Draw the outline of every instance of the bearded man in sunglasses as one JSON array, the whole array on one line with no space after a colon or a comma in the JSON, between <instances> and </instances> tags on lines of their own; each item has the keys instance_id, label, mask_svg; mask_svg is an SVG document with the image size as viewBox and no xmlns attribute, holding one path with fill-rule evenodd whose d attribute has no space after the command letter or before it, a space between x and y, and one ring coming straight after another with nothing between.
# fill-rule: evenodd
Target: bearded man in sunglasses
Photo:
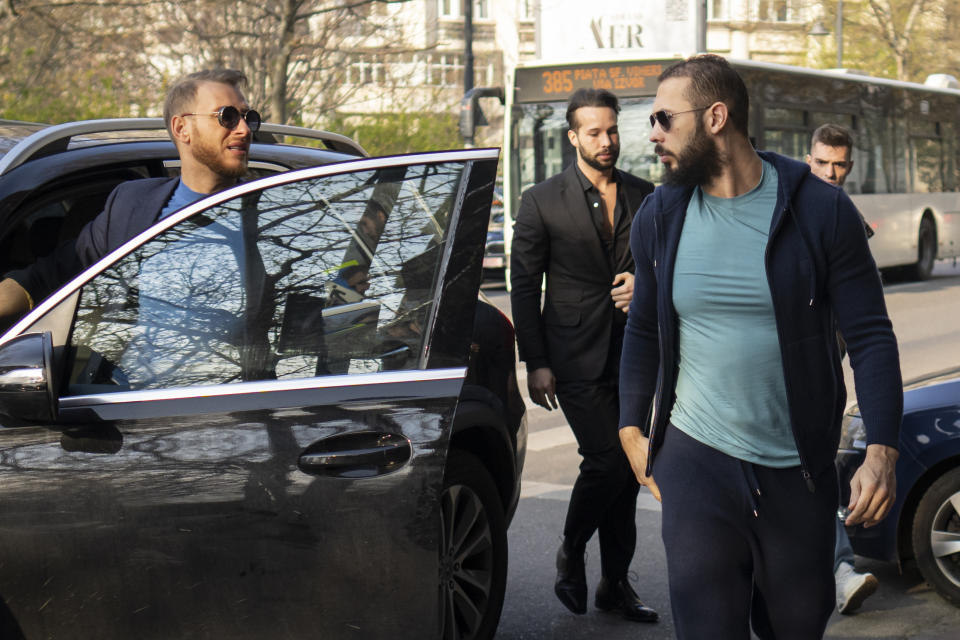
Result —
<instances>
[{"instance_id":1,"label":"bearded man in sunglasses","mask_svg":"<svg viewBox=\"0 0 960 640\"><path fill-rule=\"evenodd\" d=\"M601 580L593 600L598 609L618 612L631 621L655 622L659 615L641 602L627 578L636 543L636 500L639 488L618 441L617 375L625 313L632 291L632 261L628 247L629 229L635 212L654 185L614 168L620 151L617 97L606 90L580 89L571 96L567 106L568 139L576 151L576 160L563 172L527 190L522 197L514 229L511 260L512 308L521 359L526 362L530 400L550 411L560 406L577 440L582 462L570 499L557 561L556 596L575 614L587 613L584 547L595 532L599 533ZM546 297L541 308L541 297L544 275L546 279Z\"/></svg>"},{"instance_id":2,"label":"bearded man in sunglasses","mask_svg":"<svg viewBox=\"0 0 960 640\"><path fill-rule=\"evenodd\" d=\"M160 219L206 196L234 185L246 172L252 134L260 128L260 116L248 106L241 90L248 80L242 72L228 69L212 69L189 74L173 84L167 94L164 105L165 125L177 148L181 163L181 175L177 178L153 178L123 182L108 195L103 212L82 228L75 240L67 242L28 268L10 273L0 284L0 328L9 325L59 286Z\"/></svg>"},{"instance_id":3,"label":"bearded man in sunglasses","mask_svg":"<svg viewBox=\"0 0 960 640\"><path fill-rule=\"evenodd\" d=\"M662 534L666 555L673 617L678 638L750 639L750 626L759 638L806 639L821 638L834 605L834 523L838 507L838 484L834 463L846 399L835 327L847 338L859 403L867 432L867 458L852 480L847 524L875 524L887 515L895 500L895 465L903 399L897 344L886 310L880 281L857 210L843 191L813 176L808 165L776 154L755 151L748 136L748 94L741 77L722 57L701 54L668 68L659 78L650 138L666 172L664 181L637 211L630 237L636 275L623 346L620 381L620 438L636 476L662 503Z\"/></svg>"}]
</instances>

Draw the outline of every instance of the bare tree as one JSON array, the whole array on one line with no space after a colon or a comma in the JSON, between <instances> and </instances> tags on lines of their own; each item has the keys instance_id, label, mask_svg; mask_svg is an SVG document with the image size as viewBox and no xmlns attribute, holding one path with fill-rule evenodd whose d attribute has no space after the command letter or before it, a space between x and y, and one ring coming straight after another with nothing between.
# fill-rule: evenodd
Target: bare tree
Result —
<instances>
[{"instance_id":1,"label":"bare tree","mask_svg":"<svg viewBox=\"0 0 960 640\"><path fill-rule=\"evenodd\" d=\"M910 79L912 69L911 63L917 44L917 36L923 30L922 18L931 8L940 4L939 0L868 0L869 11L873 19L875 33L887 46L894 60L897 79L904 80Z\"/></svg>"},{"instance_id":2,"label":"bare tree","mask_svg":"<svg viewBox=\"0 0 960 640\"><path fill-rule=\"evenodd\" d=\"M248 97L252 103L263 105L266 117L277 122L301 122L312 125L351 99L358 88L348 80L349 65L362 54L383 58L396 54L413 52L402 32L403 24L384 10L387 5L405 3L409 0L237 0L227 3L216 0L182 0L158 5L158 21L168 26L158 33L155 52L192 68L213 65L236 67L247 71L252 83Z\"/></svg>"},{"instance_id":3,"label":"bare tree","mask_svg":"<svg viewBox=\"0 0 960 640\"><path fill-rule=\"evenodd\" d=\"M144 74L142 57L135 52L143 52L143 34L138 15L155 0L143 0L87 2L83 1L0 0L0 109L4 116L31 119L61 120L112 115L126 115L138 106L151 103L156 92L156 75Z\"/></svg>"}]
</instances>

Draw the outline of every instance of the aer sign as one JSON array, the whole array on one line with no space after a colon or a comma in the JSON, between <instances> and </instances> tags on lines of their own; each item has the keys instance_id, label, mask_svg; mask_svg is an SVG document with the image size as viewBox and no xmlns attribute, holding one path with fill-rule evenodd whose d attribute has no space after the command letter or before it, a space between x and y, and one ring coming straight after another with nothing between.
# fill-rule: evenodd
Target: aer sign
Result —
<instances>
[{"instance_id":1,"label":"aer sign","mask_svg":"<svg viewBox=\"0 0 960 640\"><path fill-rule=\"evenodd\" d=\"M539 56L543 59L565 59L609 57L637 54L692 51L696 46L696 0L605 0L591 3L580 0L540 0L539 28L540 44Z\"/></svg>"}]
</instances>

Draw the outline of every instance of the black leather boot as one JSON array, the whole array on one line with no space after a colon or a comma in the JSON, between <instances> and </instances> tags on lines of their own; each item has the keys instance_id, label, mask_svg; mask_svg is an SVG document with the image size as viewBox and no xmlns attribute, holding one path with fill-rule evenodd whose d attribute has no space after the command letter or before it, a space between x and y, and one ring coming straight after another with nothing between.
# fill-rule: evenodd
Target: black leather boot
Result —
<instances>
[{"instance_id":1,"label":"black leather boot","mask_svg":"<svg viewBox=\"0 0 960 640\"><path fill-rule=\"evenodd\" d=\"M587 591L584 556L583 552L579 553L568 552L563 543L557 553L557 576L555 584L555 593L560 600L571 612L581 615L586 613L587 607Z\"/></svg>"},{"instance_id":2,"label":"black leather boot","mask_svg":"<svg viewBox=\"0 0 960 640\"><path fill-rule=\"evenodd\" d=\"M599 584L595 596L595 604L598 609L605 611L611 611L616 610L629 620L641 622L657 622L659 617L657 612L642 603L626 577L614 583L603 578Z\"/></svg>"}]
</instances>

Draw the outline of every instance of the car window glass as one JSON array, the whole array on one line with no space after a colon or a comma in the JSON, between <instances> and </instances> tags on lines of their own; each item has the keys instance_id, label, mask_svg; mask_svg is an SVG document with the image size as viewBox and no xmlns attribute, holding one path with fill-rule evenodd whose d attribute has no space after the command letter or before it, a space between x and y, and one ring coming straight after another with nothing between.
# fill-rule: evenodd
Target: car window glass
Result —
<instances>
[{"instance_id":1,"label":"car window glass","mask_svg":"<svg viewBox=\"0 0 960 640\"><path fill-rule=\"evenodd\" d=\"M448 221L458 189L462 165L453 163L400 167L303 180L258 191L218 205L184 221L140 246L84 286L70 343L69 394L204 385L420 367L425 345L425 332Z\"/></svg>"}]
</instances>

